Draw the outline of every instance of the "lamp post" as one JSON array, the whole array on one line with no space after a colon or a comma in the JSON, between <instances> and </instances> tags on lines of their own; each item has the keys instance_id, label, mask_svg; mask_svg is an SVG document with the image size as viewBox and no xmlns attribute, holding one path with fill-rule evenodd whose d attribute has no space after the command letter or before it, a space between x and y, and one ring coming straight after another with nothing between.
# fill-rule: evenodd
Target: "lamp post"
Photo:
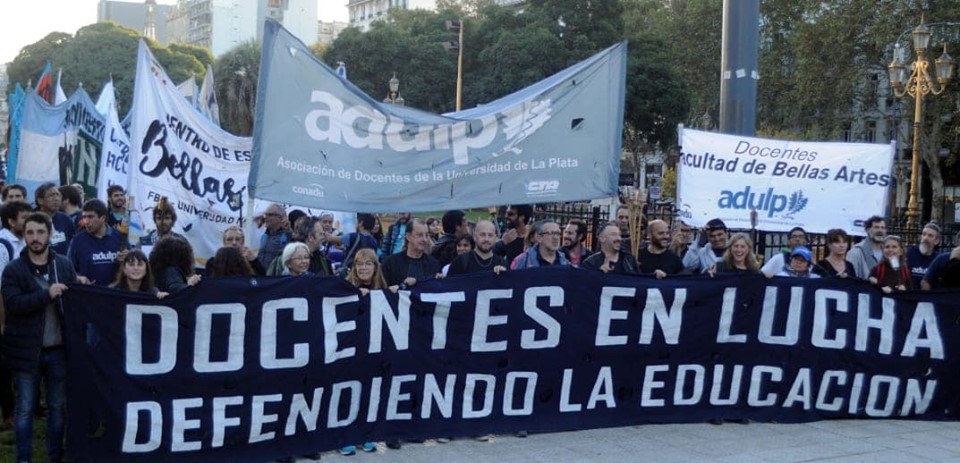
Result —
<instances>
[{"instance_id":1,"label":"lamp post","mask_svg":"<svg viewBox=\"0 0 960 463\"><path fill-rule=\"evenodd\" d=\"M455 111L459 112L461 110L462 88L463 49L463 38L464 30L462 18L457 20L447 20L445 24L447 31L458 33L458 40L455 42L447 42L444 45L448 52L456 51L457 55L457 73L456 88Z\"/></svg>"},{"instance_id":2,"label":"lamp post","mask_svg":"<svg viewBox=\"0 0 960 463\"><path fill-rule=\"evenodd\" d=\"M389 88L388 96L383 100L384 103L388 103L402 106L405 105L405 101L399 93L399 86L400 82L395 72L388 82Z\"/></svg>"},{"instance_id":3,"label":"lamp post","mask_svg":"<svg viewBox=\"0 0 960 463\"><path fill-rule=\"evenodd\" d=\"M938 85L935 85L928 68L929 64L926 54L931 40L931 32L925 24L921 24L912 31L914 48L917 55L916 59L912 64L912 73L907 77L906 51L897 43L895 47L893 61L888 67L890 80L895 96L901 98L908 95L914 98L913 148L911 163L911 179L907 214L907 227L912 228L918 226L919 211L918 190L921 150L920 142L924 97L928 94L938 95L942 93L953 76L955 60L947 54L945 42L943 54L936 60L936 80Z\"/></svg>"}]
</instances>

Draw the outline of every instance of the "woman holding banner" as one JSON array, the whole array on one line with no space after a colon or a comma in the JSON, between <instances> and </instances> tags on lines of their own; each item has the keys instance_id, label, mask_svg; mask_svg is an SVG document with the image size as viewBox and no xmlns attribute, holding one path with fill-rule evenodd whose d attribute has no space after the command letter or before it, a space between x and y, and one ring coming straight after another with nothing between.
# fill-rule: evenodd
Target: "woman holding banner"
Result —
<instances>
[{"instance_id":1,"label":"woman holding banner","mask_svg":"<svg viewBox=\"0 0 960 463\"><path fill-rule=\"evenodd\" d=\"M885 293L889 294L895 291L904 291L912 289L909 267L900 236L890 235L883 240L883 259L870 271L869 282L878 287Z\"/></svg>"},{"instance_id":2,"label":"woman holding banner","mask_svg":"<svg viewBox=\"0 0 960 463\"><path fill-rule=\"evenodd\" d=\"M379 261L374 250L367 248L357 250L354 260L354 264L350 269L345 279L350 283L357 287L364 296L368 295L370 290L378 290L387 289L387 284L382 272Z\"/></svg>"},{"instance_id":3,"label":"woman holding banner","mask_svg":"<svg viewBox=\"0 0 960 463\"><path fill-rule=\"evenodd\" d=\"M134 292L143 292L154 294L160 299L164 298L169 293L159 291L155 285L153 275L147 257L142 251L134 249L127 252L123 256L119 261L120 268L117 273L117 277L110 287L122 290Z\"/></svg>"},{"instance_id":4,"label":"woman holding banner","mask_svg":"<svg viewBox=\"0 0 960 463\"><path fill-rule=\"evenodd\" d=\"M842 229L832 229L827 232L826 239L828 251L828 255L817 263L814 271L824 277L831 277L848 278L855 275L854 265L846 260L846 255L849 248L850 238L848 234Z\"/></svg>"},{"instance_id":5,"label":"woman holding banner","mask_svg":"<svg viewBox=\"0 0 960 463\"><path fill-rule=\"evenodd\" d=\"M757 260L756 256L753 251L754 246L749 236L745 233L737 233L731 238L730 243L721 259L716 265L715 273L759 273L760 269Z\"/></svg>"},{"instance_id":6,"label":"woman holding banner","mask_svg":"<svg viewBox=\"0 0 960 463\"><path fill-rule=\"evenodd\" d=\"M281 256L281 260L284 266L284 269L281 275L299 276L300 275L309 274L310 256L310 251L307 245L302 242L293 242L286 245L283 250Z\"/></svg>"},{"instance_id":7,"label":"woman holding banner","mask_svg":"<svg viewBox=\"0 0 960 463\"><path fill-rule=\"evenodd\" d=\"M160 291L172 293L197 285L202 277L194 273L194 256L191 245L184 238L171 234L160 239L152 249L149 260L153 273L157 279L157 286Z\"/></svg>"}]
</instances>

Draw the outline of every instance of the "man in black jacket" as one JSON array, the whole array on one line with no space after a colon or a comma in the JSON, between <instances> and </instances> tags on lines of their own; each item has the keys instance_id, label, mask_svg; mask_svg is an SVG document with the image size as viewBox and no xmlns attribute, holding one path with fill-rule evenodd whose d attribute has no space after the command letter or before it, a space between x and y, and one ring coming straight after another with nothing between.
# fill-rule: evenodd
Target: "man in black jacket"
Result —
<instances>
[{"instance_id":1,"label":"man in black jacket","mask_svg":"<svg viewBox=\"0 0 960 463\"><path fill-rule=\"evenodd\" d=\"M441 268L436 259L429 255L429 239L427 227L423 221L415 218L411 220L409 227L405 236L405 247L403 252L392 255L383 261L382 270L388 286L397 286L401 289L414 286L417 282L435 278Z\"/></svg>"},{"instance_id":2,"label":"man in black jacket","mask_svg":"<svg viewBox=\"0 0 960 463\"><path fill-rule=\"evenodd\" d=\"M2 346L3 357L14 376L14 387L17 394L14 419L17 461L32 461L32 441L33 419L38 400L38 386L42 378L46 387L48 460L52 462L62 462L66 394L65 390L66 368L62 328L62 309L59 298L67 288L66 283L76 282L77 277L70 260L50 249L51 219L43 213L33 213L26 218L24 226L25 250L2 271L2 294L6 310L6 321Z\"/></svg>"},{"instance_id":3,"label":"man in black jacket","mask_svg":"<svg viewBox=\"0 0 960 463\"><path fill-rule=\"evenodd\" d=\"M584 269L600 270L605 273L634 274L638 273L638 265L633 255L628 252L622 251L621 243L622 239L619 226L615 223L611 222L601 228L599 238L601 250L588 258L579 266Z\"/></svg>"}]
</instances>

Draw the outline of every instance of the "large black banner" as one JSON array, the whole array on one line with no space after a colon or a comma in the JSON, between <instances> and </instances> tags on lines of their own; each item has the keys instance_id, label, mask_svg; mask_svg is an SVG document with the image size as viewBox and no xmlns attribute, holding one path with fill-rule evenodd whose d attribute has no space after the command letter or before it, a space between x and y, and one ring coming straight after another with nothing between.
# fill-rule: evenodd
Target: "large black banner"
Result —
<instances>
[{"instance_id":1,"label":"large black banner","mask_svg":"<svg viewBox=\"0 0 960 463\"><path fill-rule=\"evenodd\" d=\"M164 300L88 286L72 286L65 299L69 365L68 447L78 461L258 461L390 438L410 439L527 431L542 432L648 423L702 422L712 418L789 422L848 417L957 419L960 394L958 317L960 308L956 293L905 293L887 297L863 282L738 277L654 279L569 269L534 269L495 275L476 275L422 283L412 292L375 292L364 298L344 280L322 277L214 279Z\"/></svg>"}]
</instances>

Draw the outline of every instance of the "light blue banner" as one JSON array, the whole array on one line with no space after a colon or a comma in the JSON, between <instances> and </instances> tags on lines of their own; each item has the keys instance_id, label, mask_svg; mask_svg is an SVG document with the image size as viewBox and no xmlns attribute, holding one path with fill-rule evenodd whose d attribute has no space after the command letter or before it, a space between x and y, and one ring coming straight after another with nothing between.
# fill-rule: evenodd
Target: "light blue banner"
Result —
<instances>
[{"instance_id":1,"label":"light blue banner","mask_svg":"<svg viewBox=\"0 0 960 463\"><path fill-rule=\"evenodd\" d=\"M505 204L583 200L615 195L618 182L626 66L626 42L619 43L580 63L531 86L493 102L456 113L437 115L412 108L379 103L315 58L306 46L275 22L268 20L265 26L249 189L256 198L315 208L364 212L407 211L432 211L452 205L463 208Z\"/></svg>"},{"instance_id":2,"label":"light blue banner","mask_svg":"<svg viewBox=\"0 0 960 463\"><path fill-rule=\"evenodd\" d=\"M58 185L76 183L83 185L86 193L93 196L96 192L96 184L105 126L104 119L86 92L80 87L61 105L50 105L35 93L26 94L23 105L22 124L19 135L19 158L14 166L9 167L13 177L12 181L24 185L28 191L28 198L32 200L34 189L44 182L52 182Z\"/></svg>"}]
</instances>

